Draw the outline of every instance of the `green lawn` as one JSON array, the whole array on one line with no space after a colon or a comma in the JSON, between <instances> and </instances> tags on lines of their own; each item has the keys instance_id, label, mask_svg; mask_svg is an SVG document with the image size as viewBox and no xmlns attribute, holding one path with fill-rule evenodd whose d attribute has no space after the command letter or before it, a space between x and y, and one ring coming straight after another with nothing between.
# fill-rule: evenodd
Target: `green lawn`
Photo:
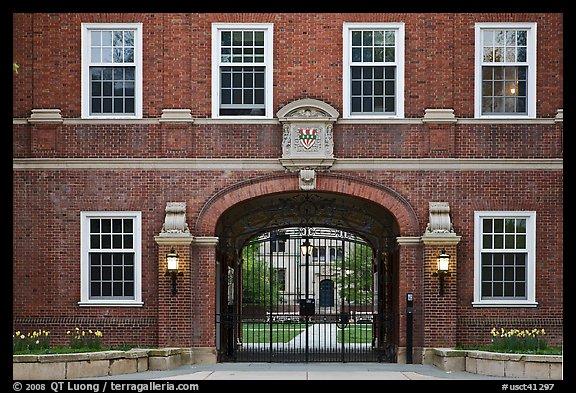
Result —
<instances>
[{"instance_id":1,"label":"green lawn","mask_svg":"<svg viewBox=\"0 0 576 393\"><path fill-rule=\"evenodd\" d=\"M243 343L266 343L270 342L270 324L266 323L243 323ZM291 340L306 329L306 325L302 323L280 323L278 324L272 324L272 342L278 342L285 343Z\"/></svg>"},{"instance_id":2,"label":"green lawn","mask_svg":"<svg viewBox=\"0 0 576 393\"><path fill-rule=\"evenodd\" d=\"M357 343L355 344L372 343L372 324L349 324L344 330L344 332L341 330L338 331L338 343L341 343L343 341L346 343Z\"/></svg>"}]
</instances>

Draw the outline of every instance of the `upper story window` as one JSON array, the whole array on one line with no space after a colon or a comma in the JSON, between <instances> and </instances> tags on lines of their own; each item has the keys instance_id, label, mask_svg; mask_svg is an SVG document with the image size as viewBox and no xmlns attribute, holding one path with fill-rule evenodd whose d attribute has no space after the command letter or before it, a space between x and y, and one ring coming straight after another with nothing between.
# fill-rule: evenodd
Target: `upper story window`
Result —
<instances>
[{"instance_id":1,"label":"upper story window","mask_svg":"<svg viewBox=\"0 0 576 393\"><path fill-rule=\"evenodd\" d=\"M536 23L477 23L476 28L476 96L475 117L520 117L535 118L536 114Z\"/></svg>"},{"instance_id":2,"label":"upper story window","mask_svg":"<svg viewBox=\"0 0 576 393\"><path fill-rule=\"evenodd\" d=\"M115 24L104 24L82 23L82 118L142 118L142 27L141 23Z\"/></svg>"},{"instance_id":3,"label":"upper story window","mask_svg":"<svg viewBox=\"0 0 576 393\"><path fill-rule=\"evenodd\" d=\"M536 306L535 297L535 241L536 212L475 212L475 275L474 306Z\"/></svg>"},{"instance_id":4,"label":"upper story window","mask_svg":"<svg viewBox=\"0 0 576 393\"><path fill-rule=\"evenodd\" d=\"M343 81L343 91L344 117L350 117L374 118L387 117L400 118L404 116L404 23L345 23L343 36L344 42L344 49L343 62L344 66Z\"/></svg>"},{"instance_id":5,"label":"upper story window","mask_svg":"<svg viewBox=\"0 0 576 393\"><path fill-rule=\"evenodd\" d=\"M212 28L212 110L214 118L223 117L257 117L272 118L272 24L249 24L237 23L231 24L213 23Z\"/></svg>"},{"instance_id":6,"label":"upper story window","mask_svg":"<svg viewBox=\"0 0 576 393\"><path fill-rule=\"evenodd\" d=\"M142 304L141 297L141 212L81 212L81 298L80 305L113 306L138 306Z\"/></svg>"}]
</instances>

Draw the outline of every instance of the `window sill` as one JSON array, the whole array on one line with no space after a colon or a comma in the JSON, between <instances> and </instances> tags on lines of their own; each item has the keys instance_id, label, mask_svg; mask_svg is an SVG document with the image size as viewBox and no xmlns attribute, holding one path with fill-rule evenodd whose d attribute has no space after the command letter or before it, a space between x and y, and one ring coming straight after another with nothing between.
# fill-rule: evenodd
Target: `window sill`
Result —
<instances>
[{"instance_id":1,"label":"window sill","mask_svg":"<svg viewBox=\"0 0 576 393\"><path fill-rule=\"evenodd\" d=\"M493 307L497 308L498 307L502 308L506 307L521 308L519 307L526 308L533 308L538 306L538 302L524 301L519 301L515 302L511 301L482 301L480 302L472 302L472 307L479 307L477 308L486 307Z\"/></svg>"},{"instance_id":2,"label":"window sill","mask_svg":"<svg viewBox=\"0 0 576 393\"><path fill-rule=\"evenodd\" d=\"M96 301L81 301L77 303L81 307L139 307L143 306L143 302L139 301L113 301L100 300Z\"/></svg>"}]
</instances>

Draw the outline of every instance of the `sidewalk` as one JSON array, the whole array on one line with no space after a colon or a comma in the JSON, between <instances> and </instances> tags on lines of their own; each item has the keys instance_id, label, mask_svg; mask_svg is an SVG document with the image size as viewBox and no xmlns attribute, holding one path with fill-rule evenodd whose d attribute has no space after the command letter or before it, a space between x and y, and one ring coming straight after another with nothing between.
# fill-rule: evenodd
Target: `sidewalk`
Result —
<instances>
[{"instance_id":1,"label":"sidewalk","mask_svg":"<svg viewBox=\"0 0 576 393\"><path fill-rule=\"evenodd\" d=\"M208 380L509 380L515 380L508 377L504 378L482 375L465 372L446 372L432 365L385 363L218 363L211 365L186 365L175 369L164 371L149 371L138 373L96 378L90 378L96 380L189 380L193 381Z\"/></svg>"}]
</instances>

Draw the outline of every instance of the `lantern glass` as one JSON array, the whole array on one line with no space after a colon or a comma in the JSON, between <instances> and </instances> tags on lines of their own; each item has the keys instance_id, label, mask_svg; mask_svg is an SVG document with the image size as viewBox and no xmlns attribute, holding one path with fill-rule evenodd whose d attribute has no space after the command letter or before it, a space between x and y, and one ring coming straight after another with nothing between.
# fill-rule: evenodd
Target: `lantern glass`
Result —
<instances>
[{"instance_id":1,"label":"lantern glass","mask_svg":"<svg viewBox=\"0 0 576 393\"><path fill-rule=\"evenodd\" d=\"M178 254L172 252L168 254L167 255L167 265L168 271L178 271L179 266L179 258Z\"/></svg>"},{"instance_id":2,"label":"lantern glass","mask_svg":"<svg viewBox=\"0 0 576 393\"><path fill-rule=\"evenodd\" d=\"M438 258L438 271L440 271L447 272L449 269L449 265L450 257L443 251L441 255Z\"/></svg>"},{"instance_id":3,"label":"lantern glass","mask_svg":"<svg viewBox=\"0 0 576 393\"><path fill-rule=\"evenodd\" d=\"M308 256L312 255L313 249L313 247L307 239L300 247L301 249L301 253L304 255L308 255Z\"/></svg>"}]
</instances>

